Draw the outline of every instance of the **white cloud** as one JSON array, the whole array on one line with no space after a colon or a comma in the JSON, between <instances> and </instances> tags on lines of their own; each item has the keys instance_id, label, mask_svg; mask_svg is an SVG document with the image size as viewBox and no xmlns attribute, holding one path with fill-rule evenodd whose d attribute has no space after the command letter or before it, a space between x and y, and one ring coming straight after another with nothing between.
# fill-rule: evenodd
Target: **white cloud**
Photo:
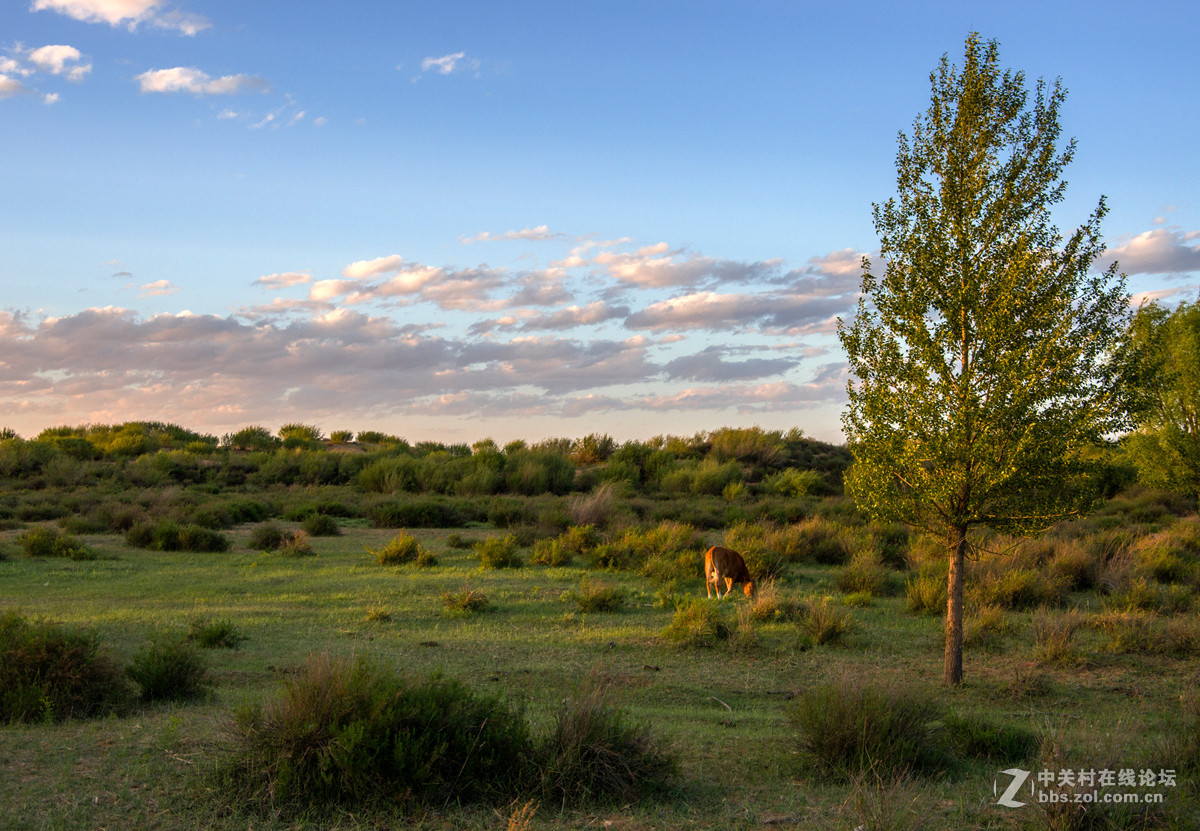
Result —
<instances>
[{"instance_id":1,"label":"white cloud","mask_svg":"<svg viewBox=\"0 0 1200 831\"><path fill-rule=\"evenodd\" d=\"M81 63L82 56L79 50L69 45L55 44L40 47L29 52L29 59L39 70L55 75L64 75L71 81L81 81L91 70L93 66L89 63Z\"/></svg>"},{"instance_id":2,"label":"white cloud","mask_svg":"<svg viewBox=\"0 0 1200 831\"><path fill-rule=\"evenodd\" d=\"M776 277L781 261L773 260L747 263L706 257L677 250L672 251L665 242L640 248L634 253L603 250L594 256L593 262L606 268L610 276L625 285L644 288L665 287L688 287L695 288L734 282L766 281Z\"/></svg>"},{"instance_id":3,"label":"white cloud","mask_svg":"<svg viewBox=\"0 0 1200 831\"><path fill-rule=\"evenodd\" d=\"M43 101L46 105L52 105L58 102L60 97L58 93L49 93L44 96Z\"/></svg>"},{"instance_id":4,"label":"white cloud","mask_svg":"<svg viewBox=\"0 0 1200 831\"><path fill-rule=\"evenodd\" d=\"M202 16L167 8L162 0L34 0L31 11L50 10L84 22L105 23L115 27L124 24L132 32L140 23L147 23L158 28L173 30L191 36L210 27L211 23Z\"/></svg>"},{"instance_id":5,"label":"white cloud","mask_svg":"<svg viewBox=\"0 0 1200 831\"><path fill-rule=\"evenodd\" d=\"M1177 228L1158 228L1135 236L1123 245L1109 250L1098 260L1098 264L1106 266L1114 260L1118 261L1120 270L1127 274L1181 274L1200 271L1200 231L1183 232Z\"/></svg>"},{"instance_id":6,"label":"white cloud","mask_svg":"<svg viewBox=\"0 0 1200 831\"><path fill-rule=\"evenodd\" d=\"M438 57L427 57L421 61L421 73L432 72L442 75L447 75L460 71L477 71L480 67L480 60L467 58L465 52L458 52Z\"/></svg>"},{"instance_id":7,"label":"white cloud","mask_svg":"<svg viewBox=\"0 0 1200 831\"><path fill-rule=\"evenodd\" d=\"M497 234L486 232L481 232L472 237L465 238L461 241L465 244L488 241L514 240L539 241L553 239L562 235L550 231L547 225L542 225L532 228L528 228L516 231L509 231Z\"/></svg>"},{"instance_id":8,"label":"white cloud","mask_svg":"<svg viewBox=\"0 0 1200 831\"><path fill-rule=\"evenodd\" d=\"M135 76L143 93L163 93L186 92L198 95L218 95L235 94L248 91L267 92L270 87L265 80L256 76L240 74L212 78L204 72L193 67L174 67L169 69L151 70Z\"/></svg>"}]
</instances>

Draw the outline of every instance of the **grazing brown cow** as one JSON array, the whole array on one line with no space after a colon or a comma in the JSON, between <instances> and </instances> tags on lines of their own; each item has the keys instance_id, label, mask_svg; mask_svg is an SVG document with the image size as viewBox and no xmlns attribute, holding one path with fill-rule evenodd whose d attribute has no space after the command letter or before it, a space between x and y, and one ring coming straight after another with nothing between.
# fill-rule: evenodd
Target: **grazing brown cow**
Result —
<instances>
[{"instance_id":1,"label":"grazing brown cow","mask_svg":"<svg viewBox=\"0 0 1200 831\"><path fill-rule=\"evenodd\" d=\"M752 596L754 591L754 581L746 566L743 557L737 552L721 546L714 546L707 550L705 558L706 589L710 598L712 597L712 586L716 587L718 600L722 597L720 590L721 580L726 584L726 596L730 593L735 583L743 583L746 596Z\"/></svg>"}]
</instances>

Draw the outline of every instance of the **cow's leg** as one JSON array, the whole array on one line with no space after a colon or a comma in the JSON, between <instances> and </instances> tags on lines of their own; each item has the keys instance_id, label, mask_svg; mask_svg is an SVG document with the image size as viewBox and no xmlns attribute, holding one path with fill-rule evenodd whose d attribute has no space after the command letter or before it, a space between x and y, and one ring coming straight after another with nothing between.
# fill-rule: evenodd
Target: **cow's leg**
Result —
<instances>
[{"instance_id":1,"label":"cow's leg","mask_svg":"<svg viewBox=\"0 0 1200 831\"><path fill-rule=\"evenodd\" d=\"M706 574L706 585L707 595L710 600L712 597L712 589L715 582L715 576L707 571ZM719 599L719 584L717 588Z\"/></svg>"}]
</instances>

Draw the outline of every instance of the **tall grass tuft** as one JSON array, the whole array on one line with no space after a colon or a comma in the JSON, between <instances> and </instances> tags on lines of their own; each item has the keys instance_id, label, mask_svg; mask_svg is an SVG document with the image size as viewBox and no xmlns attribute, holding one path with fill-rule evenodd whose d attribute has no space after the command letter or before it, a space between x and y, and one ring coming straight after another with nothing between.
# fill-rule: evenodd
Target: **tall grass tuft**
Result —
<instances>
[{"instance_id":1,"label":"tall grass tuft","mask_svg":"<svg viewBox=\"0 0 1200 831\"><path fill-rule=\"evenodd\" d=\"M709 601L705 598L687 597L680 602L669 625L663 630L662 635L666 640L678 646L687 647L711 647L729 638L733 631L732 625L720 605Z\"/></svg>"},{"instance_id":2,"label":"tall grass tuft","mask_svg":"<svg viewBox=\"0 0 1200 831\"><path fill-rule=\"evenodd\" d=\"M794 732L794 742L805 758L818 770L838 780L867 773L882 776L897 776L921 772L933 773L946 768L951 763L947 752L935 739L932 724L940 714L933 696L895 686L873 684L865 680L843 677L837 681L808 688L794 700L787 712L787 719Z\"/></svg>"},{"instance_id":3,"label":"tall grass tuft","mask_svg":"<svg viewBox=\"0 0 1200 831\"><path fill-rule=\"evenodd\" d=\"M581 580L577 588L565 594L576 603L580 611L585 613L602 612L617 612L623 608L626 598L625 592L619 587L600 582L591 582L586 575Z\"/></svg>"},{"instance_id":4,"label":"tall grass tuft","mask_svg":"<svg viewBox=\"0 0 1200 831\"><path fill-rule=\"evenodd\" d=\"M374 550L367 549L374 556L380 565L398 565L416 561L423 549L414 536L404 533L400 533L380 549Z\"/></svg>"},{"instance_id":5,"label":"tall grass tuft","mask_svg":"<svg viewBox=\"0 0 1200 831\"><path fill-rule=\"evenodd\" d=\"M824 596L819 599L811 598L804 603L799 625L803 633L816 645L833 644L842 641L854 628L853 619L850 612L841 605L834 602L832 597Z\"/></svg>"},{"instance_id":6,"label":"tall grass tuft","mask_svg":"<svg viewBox=\"0 0 1200 831\"><path fill-rule=\"evenodd\" d=\"M626 714L610 704L607 686L593 674L583 685L577 694L563 701L548 735L539 743L538 754L541 760L541 787L547 798L557 800L564 807L590 802L625 803L662 791L670 784L677 772L677 763L665 743L654 734L646 724L631 722Z\"/></svg>"}]
</instances>

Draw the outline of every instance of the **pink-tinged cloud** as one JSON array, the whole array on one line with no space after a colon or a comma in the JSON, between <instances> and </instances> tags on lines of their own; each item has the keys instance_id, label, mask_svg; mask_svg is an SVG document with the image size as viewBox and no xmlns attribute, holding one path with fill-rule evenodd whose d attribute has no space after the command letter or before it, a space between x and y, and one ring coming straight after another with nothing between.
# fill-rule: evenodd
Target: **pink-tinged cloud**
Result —
<instances>
[{"instance_id":1,"label":"pink-tinged cloud","mask_svg":"<svg viewBox=\"0 0 1200 831\"><path fill-rule=\"evenodd\" d=\"M693 287L738 282L750 282L766 280L776 276L780 265L778 260L746 263L712 258L670 250L666 242L641 248L633 253L603 250L594 256L593 263L604 267L612 278L623 284L640 288Z\"/></svg>"},{"instance_id":2,"label":"pink-tinged cloud","mask_svg":"<svg viewBox=\"0 0 1200 831\"><path fill-rule=\"evenodd\" d=\"M362 260L351 263L343 269L342 275L348 279L363 279L385 273L399 271L403 266L403 258L394 254L388 256L376 258L371 260Z\"/></svg>"},{"instance_id":3,"label":"pink-tinged cloud","mask_svg":"<svg viewBox=\"0 0 1200 831\"><path fill-rule=\"evenodd\" d=\"M47 10L56 12L80 21L95 23L106 23L114 27L124 24L132 31L143 22L159 28L175 30L190 36L211 27L209 21L198 15L167 8L163 0L34 0L31 11Z\"/></svg>"},{"instance_id":4,"label":"pink-tinged cloud","mask_svg":"<svg viewBox=\"0 0 1200 831\"><path fill-rule=\"evenodd\" d=\"M261 276L252 284L269 289L276 290L291 287L297 285L310 283L312 279L311 274L304 272L285 272Z\"/></svg>"},{"instance_id":5,"label":"pink-tinged cloud","mask_svg":"<svg viewBox=\"0 0 1200 831\"><path fill-rule=\"evenodd\" d=\"M271 86L261 77L240 74L212 78L206 73L194 67L174 67L166 69L148 71L134 77L143 93L170 93L183 92L200 96L209 95L227 95L245 92L268 92Z\"/></svg>"},{"instance_id":6,"label":"pink-tinged cloud","mask_svg":"<svg viewBox=\"0 0 1200 831\"><path fill-rule=\"evenodd\" d=\"M166 296L179 292L179 288L170 283L170 281L164 279L145 284L140 287L140 298Z\"/></svg>"},{"instance_id":7,"label":"pink-tinged cloud","mask_svg":"<svg viewBox=\"0 0 1200 831\"><path fill-rule=\"evenodd\" d=\"M1108 251L1098 261L1099 265L1106 266L1116 259L1120 271L1128 274L1151 274L1174 275L1200 271L1200 231L1183 232L1177 228L1159 228L1137 235L1124 244Z\"/></svg>"}]
</instances>

